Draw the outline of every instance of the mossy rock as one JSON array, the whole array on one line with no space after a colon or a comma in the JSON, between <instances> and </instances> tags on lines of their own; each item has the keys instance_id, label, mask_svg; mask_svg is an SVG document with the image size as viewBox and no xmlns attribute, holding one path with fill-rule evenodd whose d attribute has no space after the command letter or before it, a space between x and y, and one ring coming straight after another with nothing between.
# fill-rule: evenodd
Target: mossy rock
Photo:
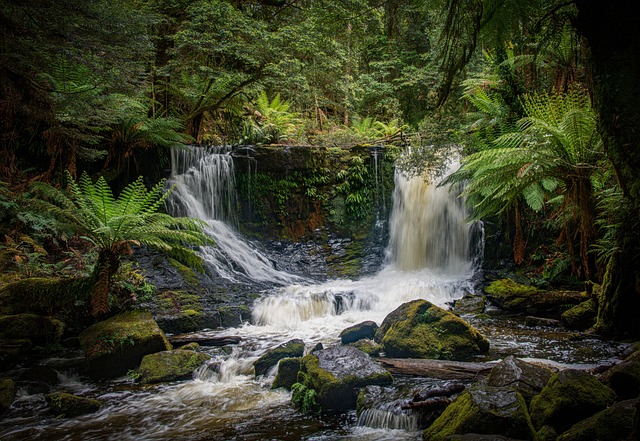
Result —
<instances>
[{"instance_id":1,"label":"mossy rock","mask_svg":"<svg viewBox=\"0 0 640 441\"><path fill-rule=\"evenodd\" d=\"M640 393L640 359L636 357L630 357L628 360L616 365L604 372L601 378L602 382L611 388L617 395L621 399L629 399L638 397Z\"/></svg>"},{"instance_id":2,"label":"mossy rock","mask_svg":"<svg viewBox=\"0 0 640 441\"><path fill-rule=\"evenodd\" d=\"M474 295L467 295L460 299L456 300L452 309L453 313L459 316L464 315L476 315L484 313L486 306L486 300L484 296Z\"/></svg>"},{"instance_id":3,"label":"mossy rock","mask_svg":"<svg viewBox=\"0 0 640 441\"><path fill-rule=\"evenodd\" d=\"M9 408L15 399L17 390L16 385L13 379L9 378L0 378L0 412L3 412L9 409Z\"/></svg>"},{"instance_id":4,"label":"mossy rock","mask_svg":"<svg viewBox=\"0 0 640 441\"><path fill-rule=\"evenodd\" d=\"M191 378L193 372L205 362L211 358L209 355L190 350L176 349L174 350L166 351L145 355L138 370L139 377L139 381L144 384L164 382L187 379Z\"/></svg>"},{"instance_id":5,"label":"mossy rock","mask_svg":"<svg viewBox=\"0 0 640 441\"><path fill-rule=\"evenodd\" d=\"M301 357L304 353L305 346L303 341L299 339L293 339L275 348L268 351L257 360L254 363L255 375L257 376L264 375L282 359L287 358L294 358Z\"/></svg>"},{"instance_id":6,"label":"mossy rock","mask_svg":"<svg viewBox=\"0 0 640 441\"><path fill-rule=\"evenodd\" d=\"M357 349L365 353L370 356L375 357L380 355L383 350L382 346L369 339L362 339L355 342L349 344L349 346L355 347Z\"/></svg>"},{"instance_id":7,"label":"mossy rock","mask_svg":"<svg viewBox=\"0 0 640 441\"><path fill-rule=\"evenodd\" d=\"M342 344L346 344L353 343L359 340L364 339L373 339L378 326L375 322L371 321L366 321L349 327L345 329L341 332L339 336Z\"/></svg>"},{"instance_id":8,"label":"mossy rock","mask_svg":"<svg viewBox=\"0 0 640 441\"><path fill-rule=\"evenodd\" d=\"M569 309L561 314L561 320L567 329L578 330L585 330L594 326L597 317L598 305L595 299L591 298Z\"/></svg>"},{"instance_id":9,"label":"mossy rock","mask_svg":"<svg viewBox=\"0 0 640 441\"><path fill-rule=\"evenodd\" d=\"M52 411L57 417L70 418L95 412L100 409L103 403L99 400L77 396L63 392L57 392L46 395L45 398L48 405Z\"/></svg>"},{"instance_id":10,"label":"mossy rock","mask_svg":"<svg viewBox=\"0 0 640 441\"><path fill-rule=\"evenodd\" d=\"M366 354L350 346L339 346L317 351L302 358L298 381L307 388L315 391L316 401L324 410L343 410L355 408L359 389L369 385L389 385L393 380L391 374L376 363Z\"/></svg>"},{"instance_id":11,"label":"mossy rock","mask_svg":"<svg viewBox=\"0 0 640 441\"><path fill-rule=\"evenodd\" d=\"M532 399L530 406L530 414L535 427L539 429L546 425L554 427L558 433L562 433L580 420L587 418L612 404L616 398L615 392L603 384L591 375L583 371L572 369L568 369L553 375L542 391Z\"/></svg>"},{"instance_id":12,"label":"mossy rock","mask_svg":"<svg viewBox=\"0 0 640 441\"><path fill-rule=\"evenodd\" d=\"M508 356L492 368L487 380L488 386L501 387L511 387L518 391L523 397L528 404L534 396L540 393L547 384L553 373L550 369L525 362L512 356Z\"/></svg>"},{"instance_id":13,"label":"mossy rock","mask_svg":"<svg viewBox=\"0 0 640 441\"><path fill-rule=\"evenodd\" d=\"M579 422L557 438L557 441L607 441L632 440L631 435L634 429L634 417L638 400L625 400L614 404L610 407L584 420Z\"/></svg>"},{"instance_id":14,"label":"mossy rock","mask_svg":"<svg viewBox=\"0 0 640 441\"><path fill-rule=\"evenodd\" d=\"M503 436L518 439L533 439L534 431L525 401L521 394L508 387L494 387L481 383L474 383L453 402L445 410L423 433L422 440L427 441L437 441L446 440L456 435L470 434Z\"/></svg>"},{"instance_id":15,"label":"mossy rock","mask_svg":"<svg viewBox=\"0 0 640 441\"><path fill-rule=\"evenodd\" d=\"M137 368L145 355L172 349L170 343L149 312L142 310L136 310L123 313L89 327L79 335L79 339L87 361L89 375L95 378L112 378L124 374L129 370Z\"/></svg>"},{"instance_id":16,"label":"mossy rock","mask_svg":"<svg viewBox=\"0 0 640 441\"><path fill-rule=\"evenodd\" d=\"M301 365L301 358L285 358L278 361L278 372L277 373L272 385L272 389L280 388L284 388L291 391L291 386L297 382L297 378Z\"/></svg>"},{"instance_id":17,"label":"mossy rock","mask_svg":"<svg viewBox=\"0 0 640 441\"><path fill-rule=\"evenodd\" d=\"M34 314L23 313L14 315L0 316L0 339L5 340L27 339L31 341L34 345L45 346L59 343L64 332L65 324L59 320L51 317L47 317Z\"/></svg>"},{"instance_id":18,"label":"mossy rock","mask_svg":"<svg viewBox=\"0 0 640 441\"><path fill-rule=\"evenodd\" d=\"M0 315L13 315L27 313L45 316L53 316L62 320L70 327L79 329L89 324L91 316L89 312L90 300L92 293L94 281L90 276L86 278L33 278L23 279L6 285L0 288Z\"/></svg>"},{"instance_id":19,"label":"mossy rock","mask_svg":"<svg viewBox=\"0 0 640 441\"><path fill-rule=\"evenodd\" d=\"M570 307L576 305L589 299L589 295L585 292L573 291L550 291L540 290L534 287L517 283L510 279L500 279L490 283L484 290L489 300L502 309L507 311L556 318Z\"/></svg>"},{"instance_id":20,"label":"mossy rock","mask_svg":"<svg viewBox=\"0 0 640 441\"><path fill-rule=\"evenodd\" d=\"M459 360L475 355L487 352L489 348L489 341L465 321L453 314L440 308L425 300L416 300L402 305L386 317L379 330L387 329L381 341L385 355L392 357L407 358L421 358ZM378 332L375 337L380 337Z\"/></svg>"}]
</instances>

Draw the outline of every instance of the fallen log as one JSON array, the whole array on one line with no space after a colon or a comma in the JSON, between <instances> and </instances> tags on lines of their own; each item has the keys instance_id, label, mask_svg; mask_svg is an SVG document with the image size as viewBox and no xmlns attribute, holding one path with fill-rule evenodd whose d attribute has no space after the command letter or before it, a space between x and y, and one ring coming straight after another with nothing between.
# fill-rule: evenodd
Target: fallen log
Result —
<instances>
[{"instance_id":1,"label":"fallen log","mask_svg":"<svg viewBox=\"0 0 640 441\"><path fill-rule=\"evenodd\" d=\"M376 358L379 363L392 374L433 378L449 380L466 380L470 381L478 378L487 376L495 363L462 362L442 360L420 359Z\"/></svg>"},{"instance_id":2,"label":"fallen log","mask_svg":"<svg viewBox=\"0 0 640 441\"><path fill-rule=\"evenodd\" d=\"M167 337L170 343L174 346L178 347L195 342L202 346L221 346L237 344L243 339L238 336L205 336L194 334L183 334L181 335L171 336Z\"/></svg>"},{"instance_id":3,"label":"fallen log","mask_svg":"<svg viewBox=\"0 0 640 441\"><path fill-rule=\"evenodd\" d=\"M461 392L465 389L465 384L456 383L454 384L449 384L444 387L440 388L431 389L417 393L414 397L412 401L415 402L424 401L430 398L437 397L449 397L453 395L457 394Z\"/></svg>"},{"instance_id":4,"label":"fallen log","mask_svg":"<svg viewBox=\"0 0 640 441\"><path fill-rule=\"evenodd\" d=\"M447 407L452 401L452 400L446 397L432 397L434 398L429 398L423 401L419 401L415 402L414 401L408 402L400 407L402 408L400 409L407 410L421 409L426 411L441 410Z\"/></svg>"}]
</instances>

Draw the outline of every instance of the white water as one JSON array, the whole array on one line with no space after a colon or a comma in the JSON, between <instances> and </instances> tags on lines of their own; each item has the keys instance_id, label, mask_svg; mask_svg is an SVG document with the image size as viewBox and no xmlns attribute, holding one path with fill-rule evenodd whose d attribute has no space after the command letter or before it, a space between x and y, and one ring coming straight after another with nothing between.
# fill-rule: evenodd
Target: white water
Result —
<instances>
[{"instance_id":1,"label":"white water","mask_svg":"<svg viewBox=\"0 0 640 441\"><path fill-rule=\"evenodd\" d=\"M171 196L167 203L169 211L174 215L191 217L203 220L207 223L206 233L215 241L215 245L201 248L201 253L207 266L217 275L234 282L266 282L284 285L303 281L303 278L277 270L269 259L255 247L240 236L235 229L237 204L234 168L233 159L227 150L219 148L192 148L180 150L172 149L172 172L168 184L175 187Z\"/></svg>"}]
</instances>

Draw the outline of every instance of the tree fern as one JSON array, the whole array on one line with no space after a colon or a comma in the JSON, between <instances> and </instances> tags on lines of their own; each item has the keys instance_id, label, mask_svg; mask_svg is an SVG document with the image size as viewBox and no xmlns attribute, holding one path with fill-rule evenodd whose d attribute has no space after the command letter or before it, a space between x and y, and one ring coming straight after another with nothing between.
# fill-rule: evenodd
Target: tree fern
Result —
<instances>
[{"instance_id":1,"label":"tree fern","mask_svg":"<svg viewBox=\"0 0 640 441\"><path fill-rule=\"evenodd\" d=\"M164 180L147 191L141 177L126 187L116 199L102 176L94 183L85 172L77 182L67 173L68 191L66 192L44 183L37 183L33 185L37 196L31 205L32 211L54 218L94 244L98 249L98 259L94 272L96 280L92 302L94 315L98 315L108 312L108 295L111 278L118 270L120 256L131 253L131 244L150 246L180 259L191 266L202 268L202 260L192 247L210 244L212 240L202 232L203 223L197 219L187 218L175 218L158 211L173 189L164 190Z\"/></svg>"}]
</instances>

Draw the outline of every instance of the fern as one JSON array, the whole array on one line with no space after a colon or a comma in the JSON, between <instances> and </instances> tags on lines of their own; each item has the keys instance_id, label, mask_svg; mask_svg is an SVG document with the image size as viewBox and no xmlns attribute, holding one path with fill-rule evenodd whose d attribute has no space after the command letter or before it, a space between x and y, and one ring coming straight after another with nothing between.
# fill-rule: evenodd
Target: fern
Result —
<instances>
[{"instance_id":1,"label":"fern","mask_svg":"<svg viewBox=\"0 0 640 441\"><path fill-rule=\"evenodd\" d=\"M211 244L211 239L202 232L204 224L201 220L186 218L175 218L158 211L173 189L164 190L164 180L147 190L141 177L126 187L116 199L104 178L100 177L94 184L85 172L77 183L67 172L68 192L64 192L47 184L39 183L34 184L36 197L30 207L35 215L55 219L62 226L87 239L97 247L99 255L95 270L97 279L94 294L94 314L100 314L108 311L107 297L111 277L117 272L119 265L119 256L129 253L131 245L144 245L152 247L178 258L191 266L202 268L202 260L192 247Z\"/></svg>"}]
</instances>

